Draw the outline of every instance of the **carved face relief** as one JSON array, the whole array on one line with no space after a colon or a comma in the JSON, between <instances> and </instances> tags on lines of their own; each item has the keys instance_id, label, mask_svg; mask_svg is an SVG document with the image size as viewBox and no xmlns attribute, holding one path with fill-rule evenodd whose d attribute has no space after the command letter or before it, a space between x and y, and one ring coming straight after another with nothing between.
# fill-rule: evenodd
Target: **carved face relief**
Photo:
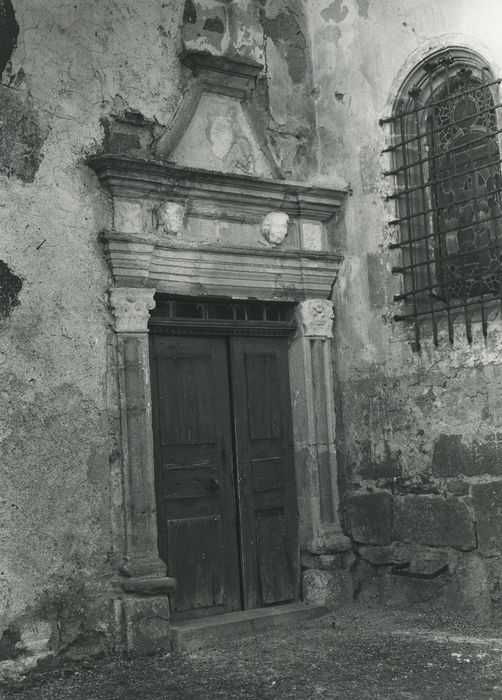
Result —
<instances>
[{"instance_id":1,"label":"carved face relief","mask_svg":"<svg viewBox=\"0 0 502 700\"><path fill-rule=\"evenodd\" d=\"M282 244L288 233L289 215L283 212L271 212L264 217L261 229L262 233L271 245L276 246Z\"/></svg>"},{"instance_id":2,"label":"carved face relief","mask_svg":"<svg viewBox=\"0 0 502 700\"><path fill-rule=\"evenodd\" d=\"M171 201L161 202L153 212L154 224L156 230L160 235L177 236L181 235L185 216L185 207L182 203Z\"/></svg>"}]
</instances>

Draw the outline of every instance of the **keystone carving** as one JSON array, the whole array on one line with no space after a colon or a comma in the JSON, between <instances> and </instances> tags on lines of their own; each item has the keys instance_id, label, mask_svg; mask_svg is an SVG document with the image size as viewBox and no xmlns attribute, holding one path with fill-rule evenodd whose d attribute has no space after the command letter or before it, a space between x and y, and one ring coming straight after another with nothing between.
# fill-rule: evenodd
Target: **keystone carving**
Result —
<instances>
[{"instance_id":1,"label":"keystone carving","mask_svg":"<svg viewBox=\"0 0 502 700\"><path fill-rule=\"evenodd\" d=\"M166 236L180 236L182 232L186 210L183 203L172 201L166 201L159 204L153 212L154 226L158 234Z\"/></svg>"},{"instance_id":2,"label":"keystone carving","mask_svg":"<svg viewBox=\"0 0 502 700\"><path fill-rule=\"evenodd\" d=\"M277 246L282 244L288 233L289 215L284 212L277 211L268 213L264 218L262 222L261 231L263 235L272 246Z\"/></svg>"},{"instance_id":3,"label":"keystone carving","mask_svg":"<svg viewBox=\"0 0 502 700\"><path fill-rule=\"evenodd\" d=\"M147 288L115 288L110 291L110 302L116 321L116 331L130 333L138 332L146 333L148 321L150 317L150 312L155 306L154 296L155 290Z\"/></svg>"},{"instance_id":4,"label":"keystone carving","mask_svg":"<svg viewBox=\"0 0 502 700\"><path fill-rule=\"evenodd\" d=\"M324 299L309 299L299 304L299 318L302 325L303 335L307 337L316 337L333 338L333 322L334 316L333 305L331 301Z\"/></svg>"}]
</instances>

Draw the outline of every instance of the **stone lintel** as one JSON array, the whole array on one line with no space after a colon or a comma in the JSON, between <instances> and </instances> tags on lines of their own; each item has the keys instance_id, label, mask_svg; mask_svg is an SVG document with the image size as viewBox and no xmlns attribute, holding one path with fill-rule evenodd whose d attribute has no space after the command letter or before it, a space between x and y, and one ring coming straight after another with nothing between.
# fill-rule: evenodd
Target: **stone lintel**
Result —
<instances>
[{"instance_id":1,"label":"stone lintel","mask_svg":"<svg viewBox=\"0 0 502 700\"><path fill-rule=\"evenodd\" d=\"M136 307L128 299L133 299L137 286L137 294L144 294L141 298L148 302L148 290L190 296L232 296L255 298L268 301L286 301L297 302L305 299L327 297L337 277L341 259L339 255L322 252L264 250L240 247L229 248L213 246L198 248L185 246L148 243L145 238L109 231L104 236L106 253L116 284L124 286L115 287L112 303L117 305L117 330L133 332L134 321L127 313L134 314ZM146 326L139 324L137 331L146 330ZM146 312L154 307L147 306Z\"/></svg>"}]
</instances>

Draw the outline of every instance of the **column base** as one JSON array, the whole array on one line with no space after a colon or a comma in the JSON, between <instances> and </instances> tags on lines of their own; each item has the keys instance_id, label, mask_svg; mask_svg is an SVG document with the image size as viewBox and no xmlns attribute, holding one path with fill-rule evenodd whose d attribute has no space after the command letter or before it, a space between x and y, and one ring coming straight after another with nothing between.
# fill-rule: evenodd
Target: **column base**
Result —
<instances>
[{"instance_id":1,"label":"column base","mask_svg":"<svg viewBox=\"0 0 502 700\"><path fill-rule=\"evenodd\" d=\"M126 578L161 578L166 577L166 564L159 558L158 554L151 552L142 552L138 554L133 552L123 558L123 560L119 567L119 573Z\"/></svg>"},{"instance_id":2,"label":"column base","mask_svg":"<svg viewBox=\"0 0 502 700\"><path fill-rule=\"evenodd\" d=\"M343 552L350 551L352 548L351 540L339 529L324 529L317 533L307 544L307 550L312 554L316 555Z\"/></svg>"},{"instance_id":3,"label":"column base","mask_svg":"<svg viewBox=\"0 0 502 700\"><path fill-rule=\"evenodd\" d=\"M121 652L133 652L137 654L148 654L171 649L171 637L169 604L168 597L164 595L159 596L141 597L132 595L122 598L118 598L113 601L115 621L115 650Z\"/></svg>"}]
</instances>

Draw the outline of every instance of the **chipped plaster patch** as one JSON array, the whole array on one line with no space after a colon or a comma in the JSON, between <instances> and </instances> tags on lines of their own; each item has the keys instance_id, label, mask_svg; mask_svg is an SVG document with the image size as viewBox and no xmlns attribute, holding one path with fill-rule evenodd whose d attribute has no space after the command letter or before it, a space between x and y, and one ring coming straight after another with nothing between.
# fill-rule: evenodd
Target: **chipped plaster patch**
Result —
<instances>
[{"instance_id":1,"label":"chipped plaster patch","mask_svg":"<svg viewBox=\"0 0 502 700\"><path fill-rule=\"evenodd\" d=\"M349 10L347 6L343 4L343 0L334 0L329 7L321 11L321 17L327 21L332 20L337 23L341 22L348 16Z\"/></svg>"},{"instance_id":2,"label":"chipped plaster patch","mask_svg":"<svg viewBox=\"0 0 502 700\"><path fill-rule=\"evenodd\" d=\"M368 17L368 11L370 3L370 0L356 0L356 1L358 8L358 14L365 19L369 18Z\"/></svg>"},{"instance_id":3,"label":"chipped plaster patch","mask_svg":"<svg viewBox=\"0 0 502 700\"><path fill-rule=\"evenodd\" d=\"M263 12L261 19L263 28L266 36L270 38L275 44L279 53L286 62L291 80L296 84L300 83L305 79L307 72L306 41L302 30L295 16L289 12L281 12L274 18L267 17Z\"/></svg>"}]
</instances>

